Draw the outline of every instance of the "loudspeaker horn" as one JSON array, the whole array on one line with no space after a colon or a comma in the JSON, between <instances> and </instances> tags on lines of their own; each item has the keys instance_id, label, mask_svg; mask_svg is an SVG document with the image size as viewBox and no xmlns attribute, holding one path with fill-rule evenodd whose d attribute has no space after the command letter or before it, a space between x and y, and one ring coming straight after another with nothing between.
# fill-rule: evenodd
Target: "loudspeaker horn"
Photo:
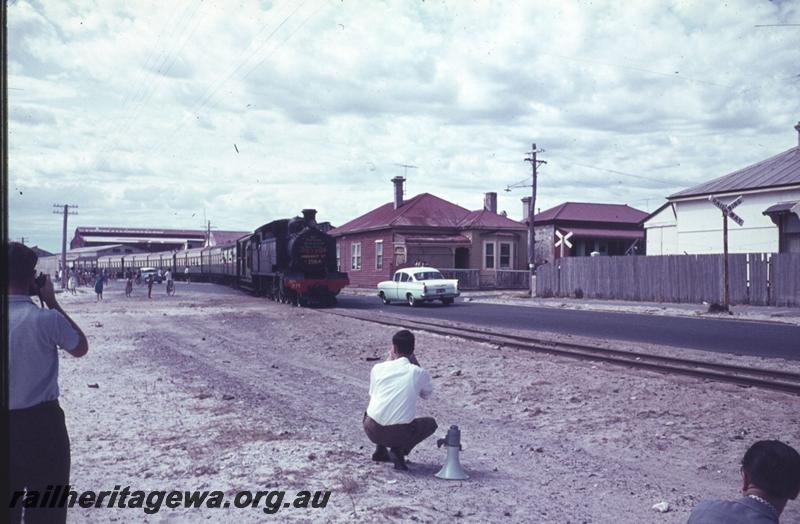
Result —
<instances>
[{"instance_id":1,"label":"loudspeaker horn","mask_svg":"<svg viewBox=\"0 0 800 524\"><path fill-rule=\"evenodd\" d=\"M459 454L461 450L460 437L460 431L457 425L451 425L447 433L446 438L437 440L437 447L444 445L447 447L447 454L445 463L435 477L448 480L464 480L469 478L460 463Z\"/></svg>"}]
</instances>

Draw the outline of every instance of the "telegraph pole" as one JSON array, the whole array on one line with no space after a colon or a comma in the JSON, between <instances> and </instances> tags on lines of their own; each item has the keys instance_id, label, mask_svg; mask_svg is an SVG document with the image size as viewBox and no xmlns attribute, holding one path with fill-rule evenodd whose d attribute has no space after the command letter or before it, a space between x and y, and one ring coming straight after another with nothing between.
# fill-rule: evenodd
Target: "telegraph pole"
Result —
<instances>
[{"instance_id":1,"label":"telegraph pole","mask_svg":"<svg viewBox=\"0 0 800 524\"><path fill-rule=\"evenodd\" d=\"M530 293L532 297L535 293L535 284L534 280L535 268L535 239L534 220L537 189L537 168L539 164L546 164L546 161L537 160L537 152L543 152L543 150L537 150L536 144L533 142L531 150L528 155L524 160L531 163L532 175L532 183L531 187L532 191L530 204L528 212L528 259L530 275Z\"/></svg>"},{"instance_id":2,"label":"telegraph pole","mask_svg":"<svg viewBox=\"0 0 800 524\"><path fill-rule=\"evenodd\" d=\"M67 225L68 215L77 215L78 211L72 211L77 209L78 205L60 204L53 204L53 214L60 214L63 212L62 246L61 255L61 267L62 271L61 284L63 290L66 286L67 278L63 278L67 275L66 254Z\"/></svg>"}]
</instances>

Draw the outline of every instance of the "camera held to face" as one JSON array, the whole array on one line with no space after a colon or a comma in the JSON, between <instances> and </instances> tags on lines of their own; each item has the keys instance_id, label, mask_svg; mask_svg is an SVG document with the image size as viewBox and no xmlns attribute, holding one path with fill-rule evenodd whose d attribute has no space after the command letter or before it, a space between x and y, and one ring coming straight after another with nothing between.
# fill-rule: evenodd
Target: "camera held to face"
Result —
<instances>
[{"instance_id":1,"label":"camera held to face","mask_svg":"<svg viewBox=\"0 0 800 524\"><path fill-rule=\"evenodd\" d=\"M29 292L30 295L34 296L39 294L41 288L45 286L47 282L47 275L41 272L40 272L36 278Z\"/></svg>"}]
</instances>

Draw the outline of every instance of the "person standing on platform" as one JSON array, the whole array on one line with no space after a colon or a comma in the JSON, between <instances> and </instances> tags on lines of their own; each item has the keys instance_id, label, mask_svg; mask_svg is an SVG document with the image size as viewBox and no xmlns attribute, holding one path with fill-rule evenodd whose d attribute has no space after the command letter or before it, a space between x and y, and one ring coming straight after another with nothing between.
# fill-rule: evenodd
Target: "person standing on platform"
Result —
<instances>
[{"instance_id":1,"label":"person standing on platform","mask_svg":"<svg viewBox=\"0 0 800 524\"><path fill-rule=\"evenodd\" d=\"M96 275L94 288L96 293L96 301L103 301L103 296L104 278L102 273L98 272Z\"/></svg>"}]
</instances>

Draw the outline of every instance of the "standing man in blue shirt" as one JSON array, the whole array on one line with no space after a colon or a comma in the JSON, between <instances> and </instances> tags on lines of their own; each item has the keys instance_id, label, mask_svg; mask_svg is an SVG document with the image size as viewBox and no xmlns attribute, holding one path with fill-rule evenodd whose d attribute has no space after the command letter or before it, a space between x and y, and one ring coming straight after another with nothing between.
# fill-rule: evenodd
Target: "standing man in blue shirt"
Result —
<instances>
[{"instance_id":1,"label":"standing man in blue shirt","mask_svg":"<svg viewBox=\"0 0 800 524\"><path fill-rule=\"evenodd\" d=\"M756 441L747 451L742 460L741 469L743 498L733 501L704 501L697 505L691 514L687 524L777 524L788 500L797 498L800 493L800 454L790 446L777 440Z\"/></svg>"},{"instance_id":2,"label":"standing man in blue shirt","mask_svg":"<svg viewBox=\"0 0 800 524\"><path fill-rule=\"evenodd\" d=\"M7 247L8 277L8 303L9 371L10 479L11 501L17 500L11 509L10 522L21 522L24 500L17 493L22 492L44 494L48 486L67 486L69 482L70 462L70 445L63 412L58 403L58 350L63 349L75 357L82 357L88 352L88 342L83 332L56 301L53 285L49 278L37 282L35 270L38 255L22 243L10 242ZM25 523L62 523L66 521L66 507L49 509L25 507ZM30 299L37 294L46 308L41 308Z\"/></svg>"}]
</instances>

